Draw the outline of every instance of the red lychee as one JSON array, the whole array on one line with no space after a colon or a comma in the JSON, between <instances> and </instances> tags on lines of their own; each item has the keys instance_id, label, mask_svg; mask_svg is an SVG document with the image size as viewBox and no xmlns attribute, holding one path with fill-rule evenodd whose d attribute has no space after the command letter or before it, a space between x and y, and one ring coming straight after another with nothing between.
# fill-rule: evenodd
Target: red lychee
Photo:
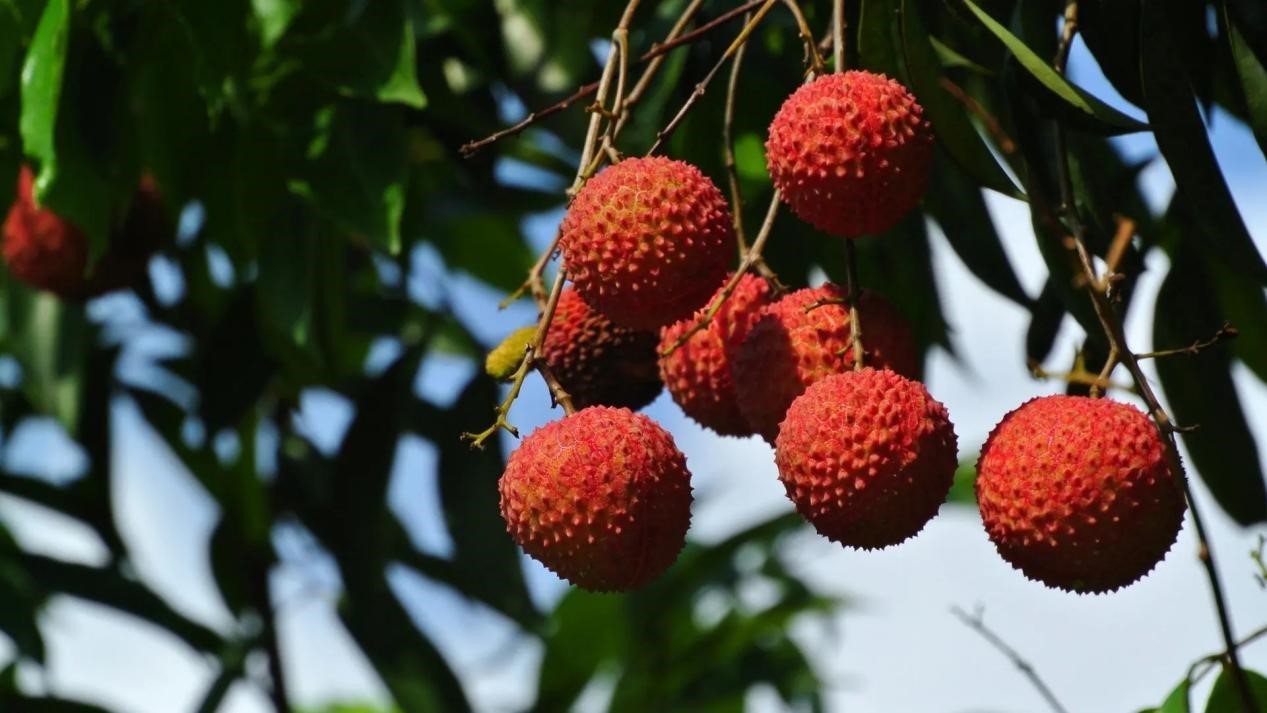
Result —
<instances>
[{"instance_id":1,"label":"red lychee","mask_svg":"<svg viewBox=\"0 0 1267 713\"><path fill-rule=\"evenodd\" d=\"M811 384L829 375L850 371L855 367L851 344L850 316L843 289L827 283L819 288L797 290L763 309L762 314L738 350L733 372L740 409L754 431L773 444L788 406ZM906 322L891 303L875 292L864 289L859 292L858 308L863 330L864 363L875 368L891 369L907 377L916 377L918 370L918 352L914 338Z\"/></svg>"},{"instance_id":2,"label":"red lychee","mask_svg":"<svg viewBox=\"0 0 1267 713\"><path fill-rule=\"evenodd\" d=\"M885 76L865 71L851 71L825 75L797 89L783 104L770 125L766 147L768 169L775 186L798 216L826 233L849 238L886 232L919 203L926 189L932 158L933 134L918 102L903 85Z\"/></svg>"},{"instance_id":3,"label":"red lychee","mask_svg":"<svg viewBox=\"0 0 1267 713\"><path fill-rule=\"evenodd\" d=\"M594 591L625 591L640 587L667 570L684 545L692 500L690 477L684 458L668 432L645 416L623 409L592 407L550 423L529 435L511 455L499 484L502 516L512 537L527 553L551 570L576 585Z\"/></svg>"},{"instance_id":4,"label":"red lychee","mask_svg":"<svg viewBox=\"0 0 1267 713\"><path fill-rule=\"evenodd\" d=\"M732 220L725 200L716 186L693 165L661 157L626 159L606 169L586 183L574 199L561 226L561 244L565 266L576 287L588 303L622 325L651 331L689 316L710 297L722 281L734 254Z\"/></svg>"},{"instance_id":5,"label":"red lychee","mask_svg":"<svg viewBox=\"0 0 1267 713\"><path fill-rule=\"evenodd\" d=\"M755 432L740 412L732 372L732 364L739 347L760 315L762 307L769 303L771 292L767 281L750 273L743 276L732 294L705 328L691 336L687 342L670 354L659 358L660 375L675 401L686 415L723 436L748 436ZM706 305L699 313L665 328L661 333L660 346L661 353L670 347L703 316Z\"/></svg>"},{"instance_id":6,"label":"red lychee","mask_svg":"<svg viewBox=\"0 0 1267 713\"><path fill-rule=\"evenodd\" d=\"M592 309L575 290L568 288L562 292L543 346L543 357L578 409L593 405L601 405L639 409L651 403L662 389L657 369L656 334L615 325L604 315Z\"/></svg>"},{"instance_id":7,"label":"red lychee","mask_svg":"<svg viewBox=\"0 0 1267 713\"><path fill-rule=\"evenodd\" d=\"M3 225L3 255L10 274L30 286L52 292L64 298L77 300L89 298L117 289L133 286L142 278L152 254L175 235L175 225L151 176L143 177L125 215L122 225L112 233L106 252L87 275L88 251L86 237L74 225L50 210L36 205L34 194L34 174L30 167L25 165L20 168L16 197Z\"/></svg>"},{"instance_id":8,"label":"red lychee","mask_svg":"<svg viewBox=\"0 0 1267 713\"><path fill-rule=\"evenodd\" d=\"M863 549L875 549L897 544L915 535L937 512L952 485L957 464L957 439L944 406L931 397L923 385L891 371L870 369L830 376L810 386L789 408L776 442L776 464L790 500L819 533L840 544Z\"/></svg>"},{"instance_id":9,"label":"red lychee","mask_svg":"<svg viewBox=\"0 0 1267 713\"><path fill-rule=\"evenodd\" d=\"M16 197L3 225L3 254L9 273L19 280L33 287L67 296L74 295L82 291L87 265L87 243L85 237L76 227L53 212L36 204L34 194L34 175L29 166L22 166L19 173Z\"/></svg>"},{"instance_id":10,"label":"red lychee","mask_svg":"<svg viewBox=\"0 0 1267 713\"><path fill-rule=\"evenodd\" d=\"M1135 407L1106 399L1057 395L1032 399L1005 416L988 437L979 459L976 492L985 529L1003 558L1029 578L1066 591L1102 593L1132 584L1159 563L1176 539L1183 521L1184 499L1170 469L1159 434L1148 418Z\"/></svg>"}]
</instances>

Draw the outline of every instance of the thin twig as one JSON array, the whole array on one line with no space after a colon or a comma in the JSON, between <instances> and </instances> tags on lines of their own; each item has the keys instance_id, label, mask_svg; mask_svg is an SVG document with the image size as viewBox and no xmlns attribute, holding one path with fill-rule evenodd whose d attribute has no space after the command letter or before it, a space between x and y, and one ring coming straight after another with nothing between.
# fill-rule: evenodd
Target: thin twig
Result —
<instances>
[{"instance_id":1,"label":"thin twig","mask_svg":"<svg viewBox=\"0 0 1267 713\"><path fill-rule=\"evenodd\" d=\"M1110 383L1109 379L1113 371L1118 364L1120 356L1116 345L1110 345L1107 357L1096 381L1090 385L1089 395L1093 398L1101 397L1104 387Z\"/></svg>"},{"instance_id":2,"label":"thin twig","mask_svg":"<svg viewBox=\"0 0 1267 713\"><path fill-rule=\"evenodd\" d=\"M1076 369L1066 372L1055 372L1046 370L1036 360L1029 360L1027 365L1032 376L1038 379L1053 379L1067 383L1088 386L1094 389L1098 389L1102 392L1107 389L1115 389L1134 394L1138 392L1133 385L1111 382L1106 375L1101 374L1097 375L1083 369Z\"/></svg>"},{"instance_id":3,"label":"thin twig","mask_svg":"<svg viewBox=\"0 0 1267 713\"><path fill-rule=\"evenodd\" d=\"M1212 592L1221 633L1226 649L1227 664L1244 710L1248 713L1256 711L1253 694L1238 657L1236 639L1232 629L1226 600L1202 518L1198 509L1178 451L1174 424L1156 396L1134 353L1130 350L1121 319L1116 315L1105 291L1096 288L1100 281L1085 245L1085 230L1073 199L1073 188L1066 135L1063 126L1057 122L1055 126L1056 155L1061 197L1060 211L1072 233L1073 248L1085 279L1095 312L1111 348L1116 348L1123 364L1129 371L1140 395L1146 403L1164 444L1168 463L1174 477L1184 493L1198 539L1198 557L1204 567ZM1070 0L1066 7L1065 21L1053 66L1057 72L1064 74L1071 44L1078 30L1078 0Z\"/></svg>"},{"instance_id":4,"label":"thin twig","mask_svg":"<svg viewBox=\"0 0 1267 713\"><path fill-rule=\"evenodd\" d=\"M747 242L743 220L743 204L733 140L733 124L738 86L746 48L746 43L736 51L728 80L722 131L723 158L728 180L731 201L732 219L740 260L747 252ZM750 22L750 17L745 16L745 23Z\"/></svg>"},{"instance_id":5,"label":"thin twig","mask_svg":"<svg viewBox=\"0 0 1267 713\"><path fill-rule=\"evenodd\" d=\"M629 94L619 104L617 108L618 115L611 133L611 139L614 144L631 116L630 110L644 95L665 59L667 52L689 40L682 33L700 9L704 0L692 0L669 31L663 44L654 46L651 52L646 53L639 61L646 61L650 57L650 62ZM691 33L696 38L712 28L706 25ZM753 4L759 4L760 0L754 0Z\"/></svg>"},{"instance_id":6,"label":"thin twig","mask_svg":"<svg viewBox=\"0 0 1267 713\"><path fill-rule=\"evenodd\" d=\"M807 64L809 73L812 76L823 74L825 70L825 64L802 10L797 0L783 0L785 4L793 15L804 49L804 60Z\"/></svg>"},{"instance_id":7,"label":"thin twig","mask_svg":"<svg viewBox=\"0 0 1267 713\"><path fill-rule=\"evenodd\" d=\"M762 252L769 238L781 204L779 191L776 189L773 193L762 225L752 245L745 255L738 268L719 294L715 296L699 319L672 344L660 353L664 356L668 356L684 345L698 332L706 328L719 311L725 302L736 290L743 276L760 261Z\"/></svg>"},{"instance_id":8,"label":"thin twig","mask_svg":"<svg viewBox=\"0 0 1267 713\"><path fill-rule=\"evenodd\" d=\"M980 120L987 131L1004 154L1010 155L1016 152L1016 144L1006 132L997 118L994 116L957 84L948 78L943 76L939 81L940 86L966 107L966 109Z\"/></svg>"},{"instance_id":9,"label":"thin twig","mask_svg":"<svg viewBox=\"0 0 1267 713\"><path fill-rule=\"evenodd\" d=\"M1186 347L1161 350L1136 354L1136 358L1141 360L1180 355L1189 356L1195 356L1204 350L1239 336L1239 331L1226 321L1219 330L1209 339L1195 341L1190 345Z\"/></svg>"},{"instance_id":10,"label":"thin twig","mask_svg":"<svg viewBox=\"0 0 1267 713\"><path fill-rule=\"evenodd\" d=\"M488 146L500 140L521 133L532 125L552 115L560 112L598 91L600 83L596 81L582 86L571 95L550 106L534 111L518 122L481 139L468 142L462 145L459 150L462 156L469 158ZM743 6L730 11L694 31L656 45L638 58L638 64L661 61L663 56L676 48L695 41L709 32L744 14L748 10L761 4L764 0L752 0ZM631 94L641 96L641 92L636 88Z\"/></svg>"},{"instance_id":11,"label":"thin twig","mask_svg":"<svg viewBox=\"0 0 1267 713\"><path fill-rule=\"evenodd\" d=\"M834 71L842 74L845 70L844 52L845 48L844 33L844 0L833 0L832 26L831 33L832 38Z\"/></svg>"},{"instance_id":12,"label":"thin twig","mask_svg":"<svg viewBox=\"0 0 1267 713\"><path fill-rule=\"evenodd\" d=\"M664 128L659 131L653 144L646 155L653 155L678 126L692 107L704 94L708 86L723 65L733 57L739 46L743 45L756 27L765 17L779 0L766 0L753 17L744 26L738 35L704 78L695 87L678 112Z\"/></svg>"},{"instance_id":13,"label":"thin twig","mask_svg":"<svg viewBox=\"0 0 1267 713\"><path fill-rule=\"evenodd\" d=\"M860 284L858 277L856 247L853 239L845 238L846 267L846 298L848 305L850 317L850 347L853 353L854 371L861 371L865 365L863 338L863 328L858 307Z\"/></svg>"},{"instance_id":14,"label":"thin twig","mask_svg":"<svg viewBox=\"0 0 1267 713\"><path fill-rule=\"evenodd\" d=\"M1013 663L1026 677L1045 700L1051 709L1057 713L1067 713L1067 709L1063 707L1053 692L1042 679L1035 668L1013 648L1004 641L995 633L985 626L980 610L974 617L956 606L951 608L951 613L979 634Z\"/></svg>"}]
</instances>

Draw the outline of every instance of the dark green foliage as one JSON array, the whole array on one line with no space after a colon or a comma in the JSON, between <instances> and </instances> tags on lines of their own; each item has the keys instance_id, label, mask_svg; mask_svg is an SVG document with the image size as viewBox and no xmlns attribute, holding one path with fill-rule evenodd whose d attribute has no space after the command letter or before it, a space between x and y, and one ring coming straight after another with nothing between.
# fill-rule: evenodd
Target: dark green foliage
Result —
<instances>
[{"instance_id":1,"label":"dark green foliage","mask_svg":"<svg viewBox=\"0 0 1267 713\"><path fill-rule=\"evenodd\" d=\"M388 584L387 569L400 566L503 617L546 646L535 708L560 711L591 685L609 686L612 710L738 710L751 686L768 683L789 706L819 710L825 705L815 668L787 632L791 621L836 612L841 602L814 592L788 570L779 551L801 521L790 515L751 525L716 544L691 543L667 575L627 597L570 592L548 612L530 597L520 557L499 519L496 483L505 463L499 446L474 451L457 436L486 427L501 392L486 376L462 377L451 403L417 391L418 372L439 363L480 368L488 326L459 297L513 292L550 236L526 227L563 209L584 136L587 99L466 159L458 147L562 99L601 74L594 44L608 40L625 4L579 0L271 0L0 0L0 206L8 206L21 163L37 168L39 199L83 228L94 258L103 254L143 173L154 176L172 213L195 206L203 217L161 252L179 285L171 290L147 279L130 291L145 327L181 338L181 348L148 358L142 379L117 367L130 346L109 318L23 287L0 268L0 354L20 365L19 383L0 386L0 437L30 418L52 417L80 444L88 466L67 483L0 471L0 493L64 514L89 528L106 545L108 561L89 567L23 551L0 522L0 629L24 663L43 663L40 610L54 594L91 600L166 630L218 667L198 710L214 711L274 633L267 583L278 525L303 528L336 564L343 583L339 617L403 711L462 711L472 705L458 676ZM1221 107L1267 140L1267 22L1255 0L1194 3L1080 0L1082 36L1108 78L1132 106L1112 107L1050 68L1062 2L847 1L849 62L904 81L923 104L939 143L925 206L886 234L858 241L862 279L900 307L924 350L951 346L926 219L933 219L973 276L1033 314L1025 341L1029 358L1043 364L1067 314L1086 329L1091 355L1105 353L1099 326L1063 241L1074 226L1063 212L1054 141L1057 126L1067 128L1073 205L1095 256L1108 254L1120 214L1136 222L1139 236L1123 255L1120 311L1153 309L1157 348L1186 346L1232 321L1242 337L1209 353L1158 362L1162 386L1185 433L1191 469L1242 524L1267 521L1263 476L1231 373L1235 359L1267 379L1267 273L1211 151L1202 112ZM207 554L222 600L243 626L219 632L190 620L136 577L112 503L112 406L130 404L219 506ZM779 7L749 41L734 125L743 217L753 235L772 195L762 148L769 120L804 75L803 50L790 15ZM614 146L628 155L642 155L739 30L735 20L669 55ZM428 481L453 548L442 555L418 548L386 501L401 438L420 438L435 449L438 464ZM844 245L782 212L765 257L784 282L798 288L820 271L844 281ZM1025 294L986 206L985 189L1027 201L1049 276L1040 295ZM725 100L723 71L664 147L726 186L720 132ZM1128 163L1105 136L1151 130L1179 188L1173 211L1154 215L1139 190L1141 163ZM349 401L355 414L340 442L323 449L295 424L301 398L319 388ZM643 2L628 38L632 60L662 40L687 2ZM12 665L0 674L0 711L98 711L90 705L20 691ZM1161 248L1172 262L1156 305L1130 304L1147 251ZM964 462L951 501L971 505L974 468ZM760 606L745 605L738 591L757 581L776 593ZM826 30L830 3L802 0L812 28ZM707 0L694 24L715 18L736 4ZM1189 13L1217 10L1212 35ZM238 444L228 457L213 447L218 437ZM1221 678L1209 710L1227 693Z\"/></svg>"}]
</instances>

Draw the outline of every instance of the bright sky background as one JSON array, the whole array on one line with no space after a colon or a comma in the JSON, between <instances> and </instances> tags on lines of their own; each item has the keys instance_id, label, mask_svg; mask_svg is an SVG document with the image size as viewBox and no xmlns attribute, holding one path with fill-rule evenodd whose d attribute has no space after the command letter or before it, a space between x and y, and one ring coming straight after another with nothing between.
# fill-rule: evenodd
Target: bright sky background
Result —
<instances>
[{"instance_id":1,"label":"bright sky background","mask_svg":"<svg viewBox=\"0 0 1267 713\"><path fill-rule=\"evenodd\" d=\"M1009 661L949 614L949 606L984 607L986 623L1032 662L1071 712L1128 711L1159 704L1194 659L1220 648L1212 606L1189 526L1163 563L1143 581L1114 595L1087 597L1051 591L1020 576L996 555L974 510L950 506L914 540L880 553L858 553L809 534L793 542L788 555L808 581L851 599L834 632L801 627L796 632L814 652L833 710L874 713L1044 710L1042 701ZM210 682L215 667L163 633L93 605L57 598L43 617L49 652L48 672L22 671L24 683L107 705L123 713L167 713L191 709ZM117 508L141 576L187 615L226 628L231 620L215 592L205 554L215 515L213 504L125 401L115 406ZM959 359L937 352L929 360L927 386L950 410L964 455L974 451L1001 415L1033 395L1061 391L1063 384L1035 382L1024 368L1023 340L1028 314L990 292L971 276L938 233L933 241L938 283ZM302 706L338 699L382 699L385 691L341 628L333 609L339 583L331 563L292 530L275 536L285 562L275 575L283 653L293 697ZM479 710L512 711L531 701L540 649L503 620L403 571L391 577L417 622L448 653ZM711 541L758 517L789 510L768 447L758 440L721 439L687 421L665 394L645 411L674 433L695 475L697 497L692 536ZM1198 504L1206 515L1238 633L1267 624L1267 593L1254 582L1248 553L1266 527L1242 530L1224 516L1198 483ZM417 438L400 445L390 498L421 546L442 553L449 546L432 489L435 449ZM1213 138L1220 161L1260 250L1267 250L1267 165L1248 131L1216 114ZM0 515L27 549L98 564L106 553L90 534L65 519L0 495ZM1022 203L990 195L990 206L1024 286L1035 295L1046 277ZM495 314L496 295L465 279L446 280L460 311L489 343L533 317L527 306ZM319 444L336 445L351 414L346 403L329 393L305 398L301 420ZM1154 254L1138 290L1129 335L1137 350L1151 346L1151 325L1144 319L1165 269L1165 257ZM15 457L38 452L43 466L73 473L77 455L52 429L35 428ZM452 399L471 367L435 358L420 377L420 389L431 398ZM1239 366L1236 378L1256 437L1267 446L1267 387ZM553 418L544 389L532 380L512 419L525 433ZM1098 95L1122 103L1093 68L1080 44L1073 60L1075 77ZM250 684L238 684L224 709L233 713L267 712L266 699ZM547 604L566 590L560 580L526 559L533 594ZM1156 206L1165 203L1174 187L1160 160L1144 172L1145 189ZM1148 137L1129 137L1118 142L1133 158L1156 152ZM1068 319L1053 355L1071 355L1080 334ZM1243 652L1246 665L1267 672L1267 640ZM552 231L560 216L553 213L530 226L536 240ZM435 285L420 279L412 286L423 299L436 299ZM752 708L777 711L773 695L756 695ZM423 250L417 265L436 274L436 258Z\"/></svg>"}]
</instances>

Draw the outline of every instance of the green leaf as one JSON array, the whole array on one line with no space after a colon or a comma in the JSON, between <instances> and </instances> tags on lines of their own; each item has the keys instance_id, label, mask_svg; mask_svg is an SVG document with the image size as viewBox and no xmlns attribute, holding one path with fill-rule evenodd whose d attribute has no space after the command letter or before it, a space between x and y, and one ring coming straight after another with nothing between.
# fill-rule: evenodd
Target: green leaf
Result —
<instances>
[{"instance_id":1,"label":"green leaf","mask_svg":"<svg viewBox=\"0 0 1267 713\"><path fill-rule=\"evenodd\" d=\"M401 250L400 224L404 208L407 157L399 149L404 142L403 115L398 109L353 102L344 102L320 110L315 117L315 136L309 145L301 177L291 183L292 190L309 200L314 210L331 218L346 230L367 239L370 245L393 255Z\"/></svg>"},{"instance_id":2,"label":"green leaf","mask_svg":"<svg viewBox=\"0 0 1267 713\"><path fill-rule=\"evenodd\" d=\"M503 213L489 213L473 209L442 219L422 237L435 245L450 268L464 271L479 279L505 291L512 291L522 283L533 260L533 255L526 243L518 221ZM497 255L499 259L489 260L489 255Z\"/></svg>"},{"instance_id":3,"label":"green leaf","mask_svg":"<svg viewBox=\"0 0 1267 713\"><path fill-rule=\"evenodd\" d=\"M1113 87L1128 101L1137 106L1143 106L1142 92L1139 73L1139 0L1080 0L1078 25L1082 38Z\"/></svg>"},{"instance_id":4,"label":"green leaf","mask_svg":"<svg viewBox=\"0 0 1267 713\"><path fill-rule=\"evenodd\" d=\"M70 0L50 0L45 7L23 65L21 132L27 154L43 162L52 161L55 156L54 138L70 41Z\"/></svg>"},{"instance_id":5,"label":"green leaf","mask_svg":"<svg viewBox=\"0 0 1267 713\"><path fill-rule=\"evenodd\" d=\"M544 641L545 653L539 671L537 699L533 710L542 711L568 710L596 673L607 663L621 658L629 643L629 615L622 597L590 593L575 588L561 599L550 616Z\"/></svg>"},{"instance_id":6,"label":"green leaf","mask_svg":"<svg viewBox=\"0 0 1267 713\"><path fill-rule=\"evenodd\" d=\"M951 157L962 167L964 171L983 186L1012 197L1025 198L999 164L968 117L966 108L941 84L944 79L939 70L940 64L914 0L903 0L900 21L902 44L906 70L909 74L910 86L924 108L938 139Z\"/></svg>"},{"instance_id":7,"label":"green leaf","mask_svg":"<svg viewBox=\"0 0 1267 713\"><path fill-rule=\"evenodd\" d=\"M1157 709L1157 713L1190 713L1189 699L1190 691L1190 682L1186 679L1178 684L1167 697L1160 708Z\"/></svg>"},{"instance_id":8,"label":"green leaf","mask_svg":"<svg viewBox=\"0 0 1267 713\"><path fill-rule=\"evenodd\" d=\"M8 289L10 304L8 345L23 367L22 389L37 411L56 417L69 434L74 435L79 421L80 393L84 364L90 344L89 327L82 306L63 301L50 294L30 292L16 285L10 285Z\"/></svg>"},{"instance_id":9,"label":"green leaf","mask_svg":"<svg viewBox=\"0 0 1267 713\"><path fill-rule=\"evenodd\" d=\"M1225 667L1215 681L1205 708L1205 713L1241 713L1244 708L1233 677ZM1260 711L1267 709L1267 677L1253 671L1242 669L1244 675L1248 681L1251 692Z\"/></svg>"},{"instance_id":10,"label":"green leaf","mask_svg":"<svg viewBox=\"0 0 1267 713\"><path fill-rule=\"evenodd\" d=\"M1248 45L1237 24L1230 18L1226 18L1227 38L1245 100L1249 124L1263 152L1267 155L1267 67ZM1226 16L1227 10L1226 5L1223 10Z\"/></svg>"},{"instance_id":11,"label":"green leaf","mask_svg":"<svg viewBox=\"0 0 1267 713\"><path fill-rule=\"evenodd\" d=\"M252 0L251 4L256 18L260 25L261 42L265 48L271 48L286 31L289 26L302 9L302 2L298 0Z\"/></svg>"},{"instance_id":12,"label":"green leaf","mask_svg":"<svg viewBox=\"0 0 1267 713\"><path fill-rule=\"evenodd\" d=\"M961 460L955 472L953 483L947 498L947 504L966 505L976 507L977 502L975 490L975 482L977 477L976 456L969 459Z\"/></svg>"},{"instance_id":13,"label":"green leaf","mask_svg":"<svg viewBox=\"0 0 1267 713\"><path fill-rule=\"evenodd\" d=\"M1203 350L1192 357L1176 356L1157 359L1156 367L1175 420L1182 426L1198 426L1197 430L1182 434L1194 467L1223 509L1237 522L1244 525L1267 521L1267 487L1258 457L1258 451L1230 373L1230 358L1225 347L1219 346ZM1154 347L1160 349L1185 346L1210 337L1223 323L1214 300L1214 288L1194 248L1184 248L1172 255L1172 267L1162 284L1156 303L1154 319Z\"/></svg>"},{"instance_id":14,"label":"green leaf","mask_svg":"<svg viewBox=\"0 0 1267 713\"><path fill-rule=\"evenodd\" d=\"M404 0L376 0L358 6L327 40L309 45L303 54L306 72L319 81L330 84L345 96L367 98L422 109L427 103L418 82L415 65L417 60L413 24L404 7Z\"/></svg>"},{"instance_id":15,"label":"green leaf","mask_svg":"<svg viewBox=\"0 0 1267 713\"><path fill-rule=\"evenodd\" d=\"M1059 99L1089 119L1094 120L1093 126L1105 133L1112 134L1146 131L1148 126L1113 108L1068 80L1008 30L970 0L962 0L968 8L992 34L1000 40L1017 59L1025 70Z\"/></svg>"},{"instance_id":16,"label":"green leaf","mask_svg":"<svg viewBox=\"0 0 1267 713\"><path fill-rule=\"evenodd\" d=\"M1267 324L1267 296L1256 282L1213 261L1205 261L1217 298L1219 311L1232 326L1239 328L1238 336L1231 343L1232 352L1238 358L1262 380L1267 383L1267 330L1255 328L1258 324Z\"/></svg>"},{"instance_id":17,"label":"green leaf","mask_svg":"<svg viewBox=\"0 0 1267 713\"><path fill-rule=\"evenodd\" d=\"M1188 70L1178 49L1173 19L1164 3L1145 3L1142 10L1140 71L1146 107L1160 149L1175 179L1177 196L1202 233L1190 236L1194 245L1218 257L1230 267L1267 284L1267 266L1256 248L1236 206L1214 155L1191 88Z\"/></svg>"},{"instance_id":18,"label":"green leaf","mask_svg":"<svg viewBox=\"0 0 1267 713\"><path fill-rule=\"evenodd\" d=\"M996 230L980 190L974 185L967 182L962 174L951 166L945 155L939 152L934 162L929 190L925 198L925 207L938 223L951 246L974 275L993 290L1023 306L1029 306L1033 302L1021 286Z\"/></svg>"}]
</instances>

